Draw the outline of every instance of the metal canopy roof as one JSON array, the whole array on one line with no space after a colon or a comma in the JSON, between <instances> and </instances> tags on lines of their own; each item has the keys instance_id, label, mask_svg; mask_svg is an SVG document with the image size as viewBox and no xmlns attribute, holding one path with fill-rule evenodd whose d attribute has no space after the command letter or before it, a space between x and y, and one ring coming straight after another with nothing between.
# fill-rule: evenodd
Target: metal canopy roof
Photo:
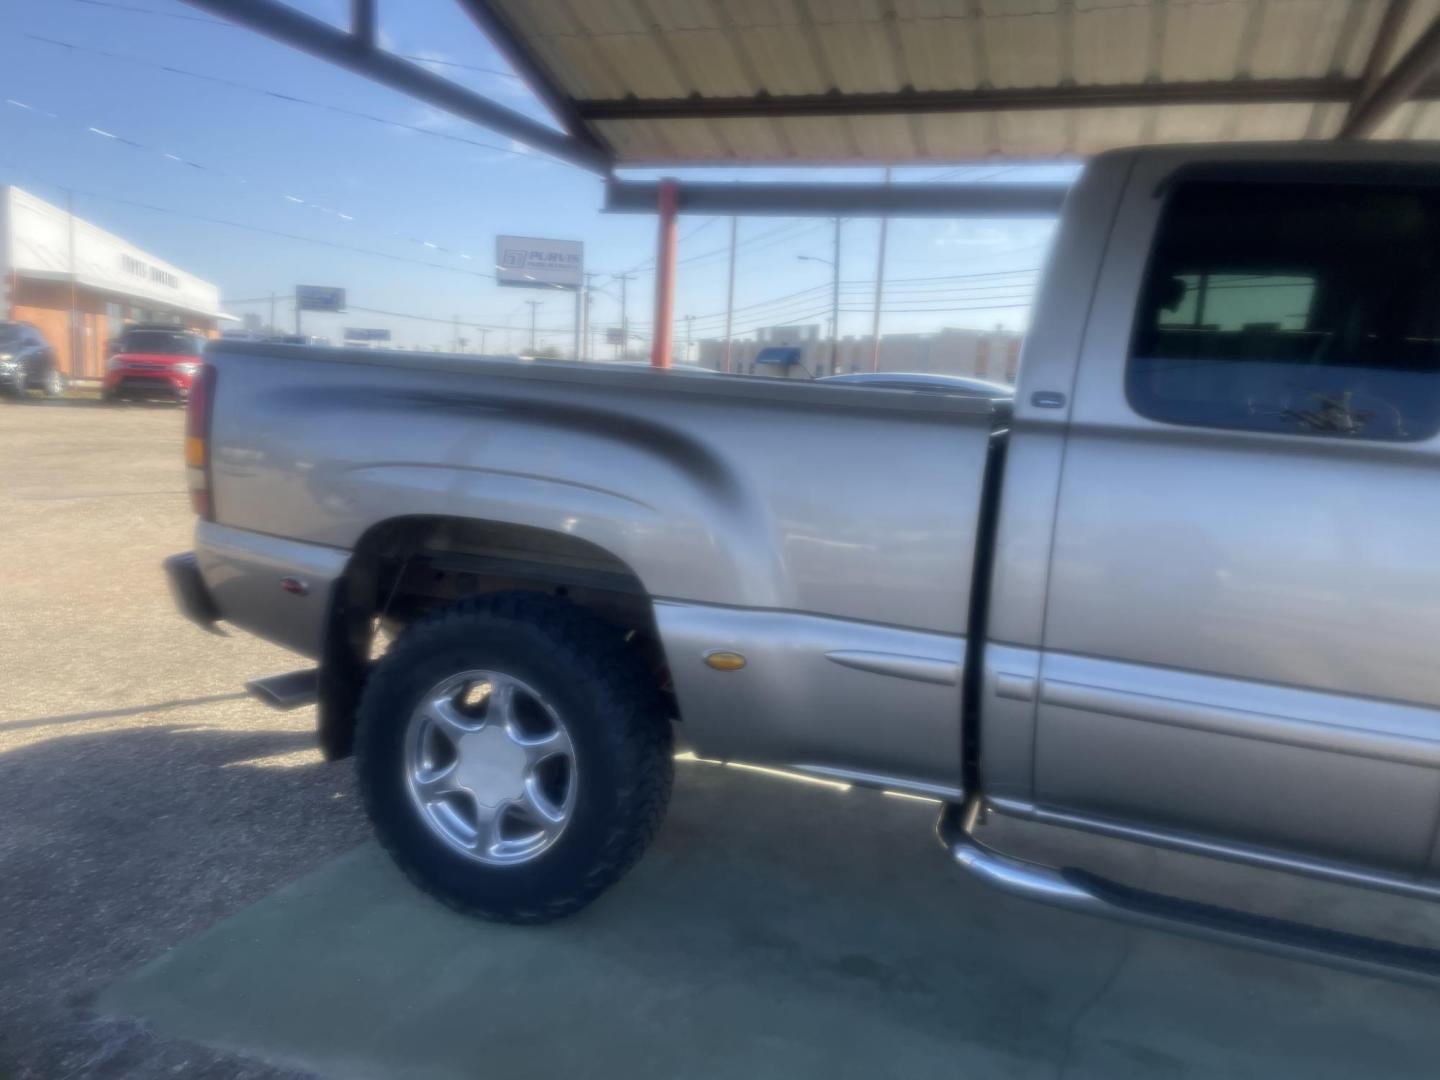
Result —
<instances>
[{"instance_id":1,"label":"metal canopy roof","mask_svg":"<svg viewBox=\"0 0 1440 1080\"><path fill-rule=\"evenodd\" d=\"M1440 48L1440 0L460 0L577 141L598 149L613 165L965 160L990 156L1051 158L1140 144L1375 137L1414 139L1440 136L1440 85L1430 79Z\"/></svg>"},{"instance_id":2,"label":"metal canopy roof","mask_svg":"<svg viewBox=\"0 0 1440 1080\"><path fill-rule=\"evenodd\" d=\"M583 167L605 174L622 165L940 161L1087 155L1115 147L1166 143L1383 137L1405 139L1440 138L1440 0L459 0L554 116L559 131L379 48L376 0L353 0L349 32L274 0L185 0Z\"/></svg>"}]
</instances>

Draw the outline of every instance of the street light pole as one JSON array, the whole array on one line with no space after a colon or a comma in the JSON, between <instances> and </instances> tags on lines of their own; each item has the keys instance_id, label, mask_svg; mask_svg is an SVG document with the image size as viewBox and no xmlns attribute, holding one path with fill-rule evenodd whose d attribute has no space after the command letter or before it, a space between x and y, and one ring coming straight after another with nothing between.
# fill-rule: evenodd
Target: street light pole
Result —
<instances>
[{"instance_id":1,"label":"street light pole","mask_svg":"<svg viewBox=\"0 0 1440 1080\"><path fill-rule=\"evenodd\" d=\"M730 233L730 244L725 331L725 343L723 365L723 371L728 374L732 372L732 359L733 337L732 329L738 223L738 217L732 215Z\"/></svg>"},{"instance_id":2,"label":"street light pole","mask_svg":"<svg viewBox=\"0 0 1440 1080\"><path fill-rule=\"evenodd\" d=\"M872 333L871 372L879 372L880 345L881 307L882 302L888 227L888 215L880 219L880 227ZM888 189L891 181L891 167L887 165L884 174L884 183Z\"/></svg>"},{"instance_id":3,"label":"street light pole","mask_svg":"<svg viewBox=\"0 0 1440 1080\"><path fill-rule=\"evenodd\" d=\"M73 190L65 188L66 202L68 264L70 280L68 329L69 345L69 373L72 377L88 375L89 371L82 361L78 315L78 280L76 266L75 243L75 221L73 207Z\"/></svg>"},{"instance_id":4,"label":"street light pole","mask_svg":"<svg viewBox=\"0 0 1440 1080\"><path fill-rule=\"evenodd\" d=\"M525 302L531 307L530 334L530 345L529 352L533 356L536 350L536 314L540 301L529 300Z\"/></svg>"},{"instance_id":5,"label":"street light pole","mask_svg":"<svg viewBox=\"0 0 1440 1080\"><path fill-rule=\"evenodd\" d=\"M621 332L620 359L624 359L628 346L629 341L627 315L627 283L635 275L627 274L618 275L621 289L620 306L620 328Z\"/></svg>"},{"instance_id":6,"label":"street light pole","mask_svg":"<svg viewBox=\"0 0 1440 1080\"><path fill-rule=\"evenodd\" d=\"M841 228L842 220L838 215L835 219L832 300L832 335L830 356L829 375L838 373L838 347L839 327L838 323L841 247Z\"/></svg>"},{"instance_id":7,"label":"street light pole","mask_svg":"<svg viewBox=\"0 0 1440 1080\"><path fill-rule=\"evenodd\" d=\"M580 340L580 350L579 360L587 359L592 350L590 335L590 311L592 283L596 274L588 271L585 275L585 280L581 311L582 326Z\"/></svg>"}]
</instances>

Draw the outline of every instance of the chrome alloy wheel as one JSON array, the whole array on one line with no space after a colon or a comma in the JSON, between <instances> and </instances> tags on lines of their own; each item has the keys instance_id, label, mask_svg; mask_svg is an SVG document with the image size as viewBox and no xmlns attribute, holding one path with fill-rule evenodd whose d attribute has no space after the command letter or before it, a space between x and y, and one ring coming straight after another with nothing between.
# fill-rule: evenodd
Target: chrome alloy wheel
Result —
<instances>
[{"instance_id":1,"label":"chrome alloy wheel","mask_svg":"<svg viewBox=\"0 0 1440 1080\"><path fill-rule=\"evenodd\" d=\"M410 797L430 831L453 850L487 865L512 865L527 862L548 849L562 834L574 810L577 786L575 754L571 738L556 709L540 693L515 677L493 671L471 670L444 679L424 695L410 717L405 736L405 774Z\"/></svg>"}]
</instances>

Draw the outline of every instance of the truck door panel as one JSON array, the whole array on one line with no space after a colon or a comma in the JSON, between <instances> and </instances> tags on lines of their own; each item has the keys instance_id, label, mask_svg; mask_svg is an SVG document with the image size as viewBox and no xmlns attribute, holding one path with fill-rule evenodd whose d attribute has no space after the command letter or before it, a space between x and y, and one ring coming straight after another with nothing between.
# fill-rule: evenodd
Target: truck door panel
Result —
<instances>
[{"instance_id":1,"label":"truck door panel","mask_svg":"<svg viewBox=\"0 0 1440 1080\"><path fill-rule=\"evenodd\" d=\"M1440 266L1440 177L1355 175L1332 184L1297 182L1294 169L1248 170L1243 178L1173 176L1160 157L1137 168L1120 212L1085 344L1066 446L1049 579L1034 770L1036 801L1068 811L1390 868L1419 870L1428 859L1440 806L1440 670L1430 656L1440 633L1440 504L1432 495L1440 451Z\"/></svg>"}]
</instances>

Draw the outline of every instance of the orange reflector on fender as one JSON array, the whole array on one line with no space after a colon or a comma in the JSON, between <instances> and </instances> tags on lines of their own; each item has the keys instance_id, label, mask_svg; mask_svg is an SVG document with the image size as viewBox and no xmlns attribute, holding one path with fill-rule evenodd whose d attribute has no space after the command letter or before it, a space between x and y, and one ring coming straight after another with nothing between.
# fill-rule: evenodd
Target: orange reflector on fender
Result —
<instances>
[{"instance_id":1,"label":"orange reflector on fender","mask_svg":"<svg viewBox=\"0 0 1440 1080\"><path fill-rule=\"evenodd\" d=\"M185 440L185 458L187 466L203 468L206 462L206 443L202 437L194 436L188 436Z\"/></svg>"},{"instance_id":2,"label":"orange reflector on fender","mask_svg":"<svg viewBox=\"0 0 1440 1080\"><path fill-rule=\"evenodd\" d=\"M729 651L717 650L705 654L704 659L706 664L716 670L729 672L740 670L746 666L746 658L741 654Z\"/></svg>"}]
</instances>

